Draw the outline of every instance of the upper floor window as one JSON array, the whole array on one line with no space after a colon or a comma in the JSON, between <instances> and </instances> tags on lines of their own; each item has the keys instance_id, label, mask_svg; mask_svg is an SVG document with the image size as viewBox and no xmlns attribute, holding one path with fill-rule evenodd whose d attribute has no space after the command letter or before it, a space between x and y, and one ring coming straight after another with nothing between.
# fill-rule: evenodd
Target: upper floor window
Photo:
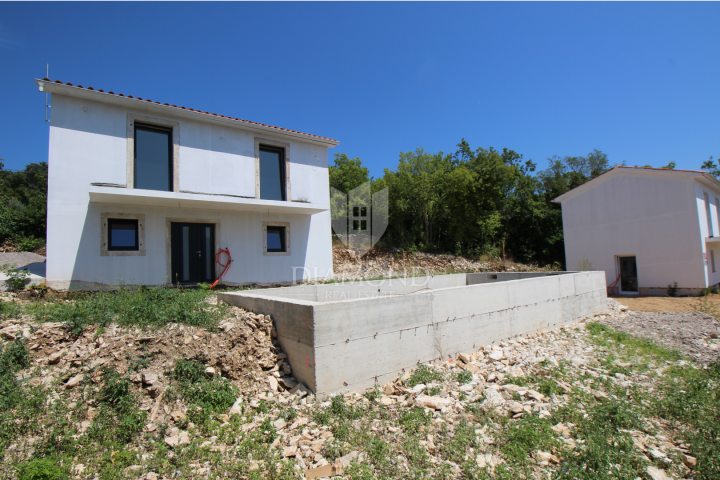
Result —
<instances>
[{"instance_id":1,"label":"upper floor window","mask_svg":"<svg viewBox=\"0 0 720 480\"><path fill-rule=\"evenodd\" d=\"M708 237L714 237L713 225L712 222L710 205L709 196L707 192L703 192L706 212L708 231Z\"/></svg>"},{"instance_id":2,"label":"upper floor window","mask_svg":"<svg viewBox=\"0 0 720 480\"><path fill-rule=\"evenodd\" d=\"M285 157L283 148L270 147L261 145L259 149L259 157L260 199L286 201L285 164Z\"/></svg>"},{"instance_id":3,"label":"upper floor window","mask_svg":"<svg viewBox=\"0 0 720 480\"><path fill-rule=\"evenodd\" d=\"M136 122L134 128L134 155L135 159L134 172L134 188L165 191L173 191L173 157L172 128L169 128L146 124L141 124Z\"/></svg>"}]
</instances>

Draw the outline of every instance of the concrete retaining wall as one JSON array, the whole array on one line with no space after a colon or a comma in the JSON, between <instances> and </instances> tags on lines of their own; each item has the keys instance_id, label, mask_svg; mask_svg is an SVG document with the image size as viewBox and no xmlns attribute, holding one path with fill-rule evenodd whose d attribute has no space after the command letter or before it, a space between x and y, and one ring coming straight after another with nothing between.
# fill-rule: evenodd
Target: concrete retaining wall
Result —
<instances>
[{"instance_id":1,"label":"concrete retaining wall","mask_svg":"<svg viewBox=\"0 0 720 480\"><path fill-rule=\"evenodd\" d=\"M288 355L294 377L320 396L349 389L360 390L385 382L404 370L438 358L451 356L518 335L573 322L606 309L605 272L534 272L524 273L461 274L280 288L249 292L219 293L219 299L251 311L271 315L275 322L281 346Z\"/></svg>"}]
</instances>

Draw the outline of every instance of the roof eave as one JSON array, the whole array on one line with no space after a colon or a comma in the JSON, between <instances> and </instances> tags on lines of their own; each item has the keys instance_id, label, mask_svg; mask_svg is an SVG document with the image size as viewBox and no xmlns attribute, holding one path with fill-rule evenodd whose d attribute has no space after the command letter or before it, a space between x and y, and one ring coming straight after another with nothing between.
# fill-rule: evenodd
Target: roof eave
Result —
<instances>
[{"instance_id":1,"label":"roof eave","mask_svg":"<svg viewBox=\"0 0 720 480\"><path fill-rule=\"evenodd\" d=\"M40 92L55 93L118 105L127 106L131 104L133 108L148 111L164 112L169 115L220 124L271 135L294 138L302 141L329 147L333 147L341 143L336 140L323 138L298 132L287 131L279 128L275 128L220 116L146 101L93 90L62 84L40 79L34 79Z\"/></svg>"},{"instance_id":2,"label":"roof eave","mask_svg":"<svg viewBox=\"0 0 720 480\"><path fill-rule=\"evenodd\" d=\"M580 192L601 177L608 178L609 174L622 171L630 173L647 172L641 168L630 168L617 165L598 176L568 191L552 200L555 203L561 203L571 197ZM700 171L676 170L672 169L668 169L663 173L671 173L688 176L692 178L704 177L720 188L720 182L718 179L706 172ZM653 169L650 171L657 171L662 169Z\"/></svg>"}]
</instances>

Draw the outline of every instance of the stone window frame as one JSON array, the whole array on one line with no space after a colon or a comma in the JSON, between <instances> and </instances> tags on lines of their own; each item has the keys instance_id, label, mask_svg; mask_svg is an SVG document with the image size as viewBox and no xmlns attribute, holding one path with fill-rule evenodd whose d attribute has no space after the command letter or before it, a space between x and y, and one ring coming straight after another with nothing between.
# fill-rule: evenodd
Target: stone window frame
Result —
<instances>
[{"instance_id":1,"label":"stone window frame","mask_svg":"<svg viewBox=\"0 0 720 480\"><path fill-rule=\"evenodd\" d=\"M179 144L179 122L163 118L154 117L133 113L128 113L126 125L127 148L126 167L126 182L127 188L134 188L134 173L135 153L134 149L135 133L134 125L135 121L151 125L156 125L162 127L172 128L173 156L173 192L180 192L179 171L179 165L180 161L179 152L180 151Z\"/></svg>"},{"instance_id":2,"label":"stone window frame","mask_svg":"<svg viewBox=\"0 0 720 480\"><path fill-rule=\"evenodd\" d=\"M291 235L290 228L290 222L272 221L262 221L262 228L263 256L291 256L291 246L290 239ZM268 252L267 247L267 226L276 226L285 228L285 243L286 251L282 252Z\"/></svg>"},{"instance_id":3,"label":"stone window frame","mask_svg":"<svg viewBox=\"0 0 720 480\"><path fill-rule=\"evenodd\" d=\"M290 167L290 143L284 142L277 140L260 137L254 137L255 171L255 199L261 199L260 194L260 146L266 146L284 149L285 173L285 201L291 202Z\"/></svg>"},{"instance_id":4,"label":"stone window frame","mask_svg":"<svg viewBox=\"0 0 720 480\"><path fill-rule=\"evenodd\" d=\"M172 223L193 223L214 224L215 228L215 255L221 249L221 223L220 219L186 218L166 217L166 218L166 286L175 286L172 282L172 249L171 240L172 236L171 227ZM214 258L213 260L216 278L219 273L219 266Z\"/></svg>"},{"instance_id":5,"label":"stone window frame","mask_svg":"<svg viewBox=\"0 0 720 480\"><path fill-rule=\"evenodd\" d=\"M100 256L146 256L145 237L145 214L107 212L101 212L101 235ZM108 250L109 236L108 219L129 219L138 221L138 250Z\"/></svg>"}]
</instances>

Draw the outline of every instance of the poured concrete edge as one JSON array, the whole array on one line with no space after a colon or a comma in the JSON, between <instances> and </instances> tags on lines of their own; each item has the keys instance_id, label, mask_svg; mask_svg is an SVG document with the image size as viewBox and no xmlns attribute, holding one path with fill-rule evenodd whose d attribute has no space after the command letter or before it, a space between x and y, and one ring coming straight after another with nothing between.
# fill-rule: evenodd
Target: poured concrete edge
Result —
<instances>
[{"instance_id":1,"label":"poured concrete edge","mask_svg":"<svg viewBox=\"0 0 720 480\"><path fill-rule=\"evenodd\" d=\"M219 293L219 299L253 312L271 315L275 323L281 348L287 353L295 378L320 396L352 389L367 389L418 364L472 350L512 337L575 322L583 318L605 311L607 302L604 272L554 272L498 273L444 275L398 279L289 287L248 292Z\"/></svg>"}]
</instances>

